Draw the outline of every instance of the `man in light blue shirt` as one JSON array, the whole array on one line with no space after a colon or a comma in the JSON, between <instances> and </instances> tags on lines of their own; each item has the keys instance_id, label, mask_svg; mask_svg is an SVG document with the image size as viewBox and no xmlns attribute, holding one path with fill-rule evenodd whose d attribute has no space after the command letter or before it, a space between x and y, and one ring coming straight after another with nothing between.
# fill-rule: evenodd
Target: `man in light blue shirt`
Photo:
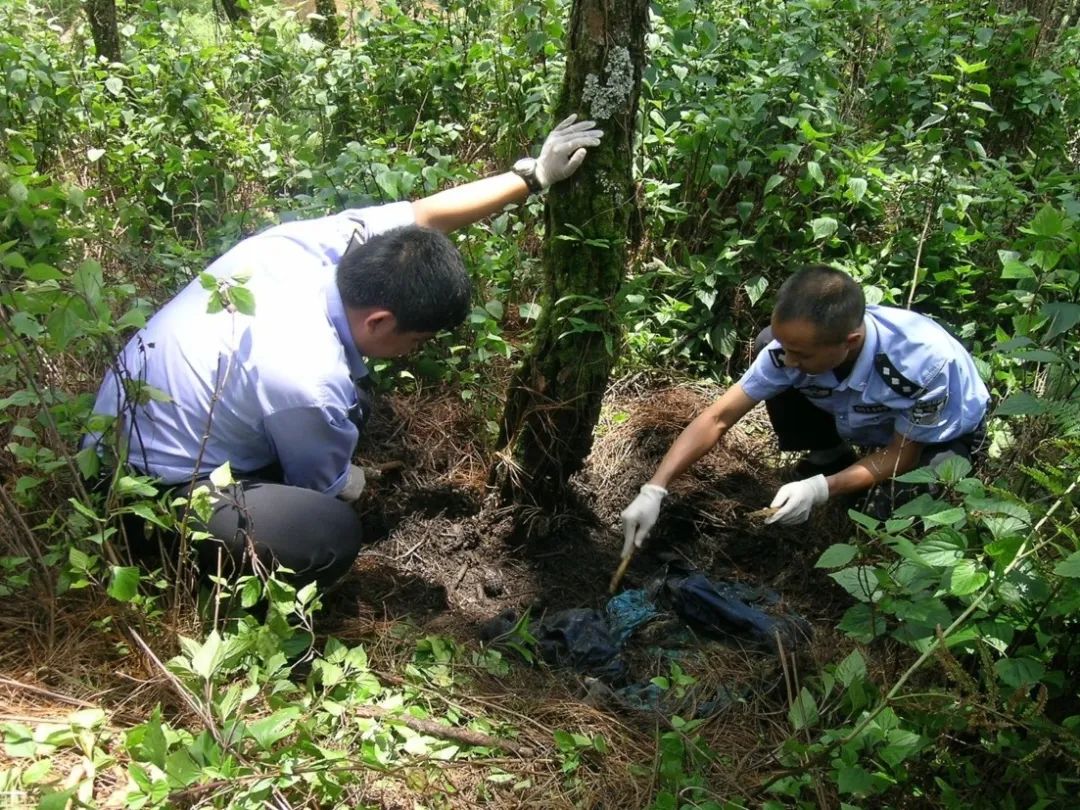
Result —
<instances>
[{"instance_id":1,"label":"man in light blue shirt","mask_svg":"<svg viewBox=\"0 0 1080 810\"><path fill-rule=\"evenodd\" d=\"M519 160L511 171L413 201L347 211L322 218L279 225L240 242L160 309L128 343L100 388L94 411L117 418L115 435L126 462L170 486L191 487L227 461L241 485L220 494L208 530L218 542L203 542L199 548L202 572L244 570L246 556L253 552L265 563L275 561L294 571L298 581L332 582L349 568L359 549L361 527L350 504L364 491L363 470L351 462L370 405L364 357L387 358L407 354L438 332L464 321L470 305L471 287L461 256L444 234L478 220L570 176L602 135L592 122L570 117L551 132L538 157ZM223 312L211 304L214 298L227 304Z\"/></svg>"},{"instance_id":2,"label":"man in light blue shirt","mask_svg":"<svg viewBox=\"0 0 1080 810\"><path fill-rule=\"evenodd\" d=\"M989 396L969 353L945 329L927 317L902 309L866 305L862 289L844 272L823 266L809 266L795 273L780 289L769 328L759 336L757 357L743 377L685 429L666 454L657 471L622 515L625 533L623 557L641 544L656 520L669 483L714 447L734 424L759 402L764 400L782 450L809 450L809 454L795 467L799 479L781 487L770 505L777 510L766 522L802 523L814 507L833 496L864 491L918 466L937 465L951 455L970 457L982 442ZM857 459L851 444L877 449Z\"/></svg>"}]
</instances>

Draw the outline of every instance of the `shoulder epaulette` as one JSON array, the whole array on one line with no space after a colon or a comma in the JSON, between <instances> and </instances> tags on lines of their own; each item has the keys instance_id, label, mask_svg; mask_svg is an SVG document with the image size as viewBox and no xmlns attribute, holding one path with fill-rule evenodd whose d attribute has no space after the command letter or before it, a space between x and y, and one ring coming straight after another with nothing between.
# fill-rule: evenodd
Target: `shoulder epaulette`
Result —
<instances>
[{"instance_id":1,"label":"shoulder epaulette","mask_svg":"<svg viewBox=\"0 0 1080 810\"><path fill-rule=\"evenodd\" d=\"M904 397L914 399L925 393L925 389L904 376L889 359L885 353L878 353L875 357L874 368L888 386L898 394Z\"/></svg>"},{"instance_id":2,"label":"shoulder epaulette","mask_svg":"<svg viewBox=\"0 0 1080 810\"><path fill-rule=\"evenodd\" d=\"M785 368L784 359L784 349L780 348L773 348L768 350L771 360L775 367L780 368Z\"/></svg>"}]
</instances>

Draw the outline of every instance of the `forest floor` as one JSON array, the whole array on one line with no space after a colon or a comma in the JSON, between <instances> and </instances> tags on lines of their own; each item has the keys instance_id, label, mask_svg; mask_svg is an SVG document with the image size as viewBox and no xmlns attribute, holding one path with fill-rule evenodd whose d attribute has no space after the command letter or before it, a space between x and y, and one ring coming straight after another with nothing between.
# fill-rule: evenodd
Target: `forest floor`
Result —
<instances>
[{"instance_id":1,"label":"forest floor","mask_svg":"<svg viewBox=\"0 0 1080 810\"><path fill-rule=\"evenodd\" d=\"M359 450L364 465L400 467L370 480L361 511L367 541L349 578L325 598L315 631L364 646L379 677L399 684L420 638L445 637L464 650L480 650L482 624L506 610L527 611L532 619L565 608L603 608L622 545L619 515L683 427L720 392L706 386L633 378L614 385L606 400L594 448L586 467L574 480L574 505L555 515L526 508L500 508L485 498L486 463L480 425L458 395L439 390L381 397ZM675 483L658 523L624 579L623 587L638 588L670 559L681 558L713 579L769 589L780 597L767 610L802 617L812 629L796 649L777 652L739 643L703 643L698 655L679 662L702 696L722 687L738 697L694 731L715 755L686 764L688 769L707 774L708 794L751 803L779 768L774 754L792 734L788 713L800 679L840 660L853 645L833 628L851 600L814 562L827 546L850 537L851 524L839 508L818 509L809 525L789 528L765 525L749 513L766 506L782 479L783 465L763 411L752 412L723 443ZM453 684L452 705L483 715L538 753L532 757L456 762L425 789L372 779L371 801L382 807L646 807L662 784L657 753L661 735L672 728L669 711L632 711L610 702L578 673L528 664L511 656L511 667L499 675L476 666ZM163 661L177 634L192 634L192 625L151 622L106 599L63 597L64 607L47 612L23 602L0 621L0 713L26 722L63 715L80 706L102 706L117 729L143 722L157 703L174 722L190 713L158 666L132 648L125 624L152 636ZM610 755L590 758L568 772L565 759L552 746L552 732L561 729L604 737ZM640 649L633 653L633 674L644 681L671 674L671 659ZM901 664L878 657L869 664L886 678ZM490 784L492 765L514 776L514 784ZM124 780L119 769L110 781L114 793Z\"/></svg>"}]
</instances>

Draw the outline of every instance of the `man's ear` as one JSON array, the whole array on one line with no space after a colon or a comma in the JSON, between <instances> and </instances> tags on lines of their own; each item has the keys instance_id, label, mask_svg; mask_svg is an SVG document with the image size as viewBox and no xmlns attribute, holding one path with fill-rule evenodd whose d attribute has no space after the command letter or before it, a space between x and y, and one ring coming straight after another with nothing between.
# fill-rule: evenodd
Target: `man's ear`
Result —
<instances>
[{"instance_id":1,"label":"man's ear","mask_svg":"<svg viewBox=\"0 0 1080 810\"><path fill-rule=\"evenodd\" d=\"M862 338L864 333L861 329L848 333L844 340L844 343L847 349L853 349L859 342Z\"/></svg>"},{"instance_id":2,"label":"man's ear","mask_svg":"<svg viewBox=\"0 0 1080 810\"><path fill-rule=\"evenodd\" d=\"M362 328L368 334L376 336L381 336L389 334L395 331L397 327L397 321L395 316L390 310L377 308L372 310L365 314L362 320Z\"/></svg>"}]
</instances>

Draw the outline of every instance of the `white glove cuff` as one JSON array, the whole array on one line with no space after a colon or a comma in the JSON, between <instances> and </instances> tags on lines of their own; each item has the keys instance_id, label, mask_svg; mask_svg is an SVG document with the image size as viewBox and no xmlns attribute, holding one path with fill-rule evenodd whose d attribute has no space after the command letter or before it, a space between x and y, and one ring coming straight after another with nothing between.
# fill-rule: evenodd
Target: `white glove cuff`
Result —
<instances>
[{"instance_id":1,"label":"white glove cuff","mask_svg":"<svg viewBox=\"0 0 1080 810\"><path fill-rule=\"evenodd\" d=\"M813 500L815 504L821 504L827 501L829 497L829 491L827 481L823 473L806 480L813 492Z\"/></svg>"},{"instance_id":2,"label":"white glove cuff","mask_svg":"<svg viewBox=\"0 0 1080 810\"><path fill-rule=\"evenodd\" d=\"M667 490L660 486L648 483L641 486L640 491L642 494L647 495L656 499L661 500L669 494Z\"/></svg>"}]
</instances>

